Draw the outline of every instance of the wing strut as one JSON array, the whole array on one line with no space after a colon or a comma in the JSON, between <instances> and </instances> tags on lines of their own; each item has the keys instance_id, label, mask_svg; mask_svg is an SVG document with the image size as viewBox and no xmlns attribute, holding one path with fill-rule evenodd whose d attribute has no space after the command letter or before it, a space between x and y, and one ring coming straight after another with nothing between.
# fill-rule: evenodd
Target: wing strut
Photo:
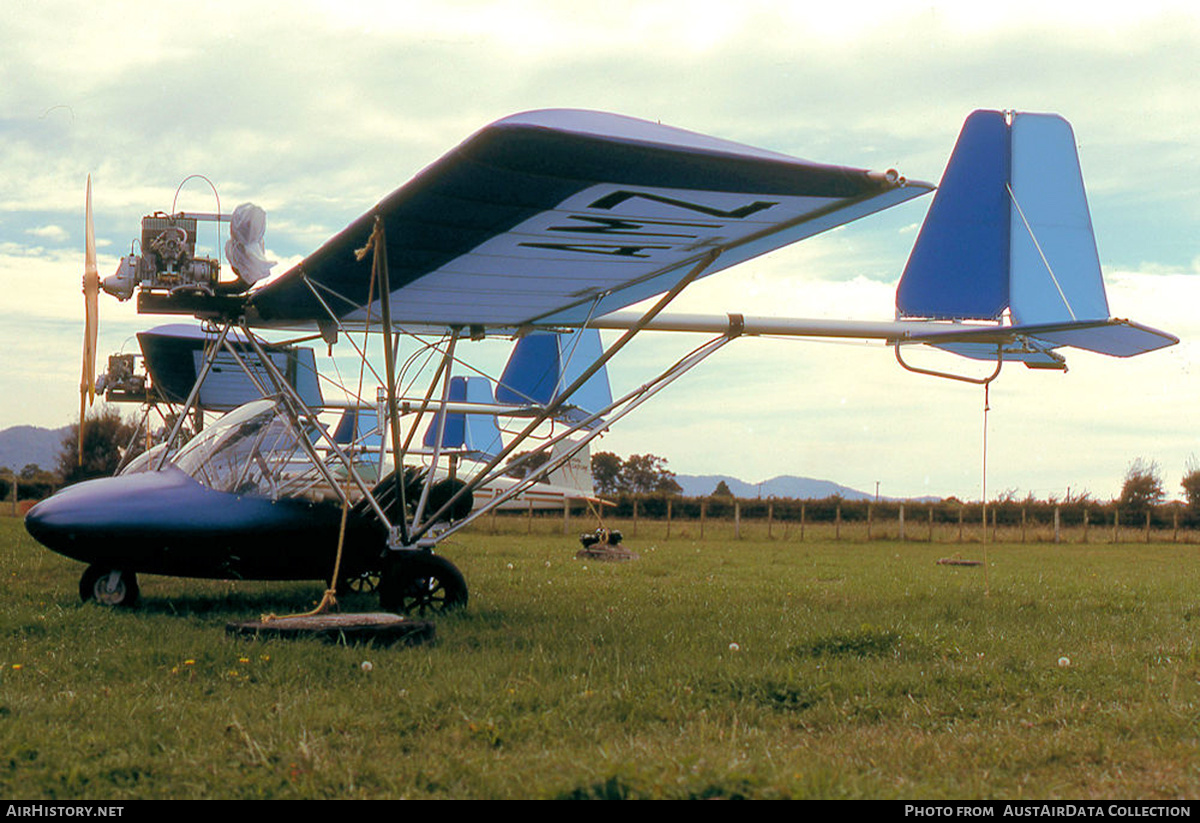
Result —
<instances>
[{"instance_id":1,"label":"wing strut","mask_svg":"<svg viewBox=\"0 0 1200 823\"><path fill-rule=\"evenodd\" d=\"M422 492L413 517L413 530L417 528L426 507L431 489L434 484L434 474L440 457L448 415L445 410L448 404L454 351L460 333L460 329L454 329L443 357L443 375L442 395L440 407L441 411L437 419L437 429L430 466L430 470L425 483L422 484ZM400 466L401 462L398 458L395 465ZM416 432L416 423L411 430Z\"/></svg>"},{"instance_id":2,"label":"wing strut","mask_svg":"<svg viewBox=\"0 0 1200 823\"><path fill-rule=\"evenodd\" d=\"M407 510L401 461L399 412L396 394L395 351L393 345L390 288L385 237L382 219L376 215L372 232L366 247L355 253L360 260L368 251L372 251L372 265L371 288L377 279L380 285L383 341L384 346L388 413L395 464L394 479L398 508L399 540L402 545L410 544L405 514ZM367 326L370 321L368 300Z\"/></svg>"}]
</instances>

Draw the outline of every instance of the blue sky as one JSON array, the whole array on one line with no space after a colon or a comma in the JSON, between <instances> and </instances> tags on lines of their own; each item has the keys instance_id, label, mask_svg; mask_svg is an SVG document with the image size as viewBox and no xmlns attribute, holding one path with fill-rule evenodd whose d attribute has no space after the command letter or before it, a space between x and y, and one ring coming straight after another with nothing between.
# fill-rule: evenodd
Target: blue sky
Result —
<instances>
[{"instance_id":1,"label":"blue sky","mask_svg":"<svg viewBox=\"0 0 1200 823\"><path fill-rule=\"evenodd\" d=\"M267 244L281 271L482 125L517 111L560 106L615 111L822 162L885 169L936 182L965 115L977 107L1059 112L1074 125L1113 314L1172 331L1182 345L1130 361L1074 353L1065 376L1009 367L991 390L988 493L1114 496L1132 459L1157 460L1171 494L1198 445L1196 359L1200 281L1198 152L1200 15L1183 3L1007 3L984 10L934 2L843 3L817 13L789 3L609 2L582 12L553 2L337 4L294 0L284 3L209 4L20 2L8 9L0 40L0 288L0 428L21 424L64 425L76 414L80 341L84 179L92 173L101 274L111 273L137 233L141 215L170 208L180 180L201 173L215 184L225 210L250 199L268 210ZM787 473L819 477L886 494L980 496L983 393L977 388L906 374L881 345L740 340L606 434L598 449L661 454L680 473L728 473L752 482ZM679 301L680 310L890 320L896 281L928 203L927 197L700 282ZM636 384L697 340L648 336L611 371L615 389ZM100 352L129 349L133 332L158 322L103 298ZM182 189L180 208L213 210L208 185L192 181Z\"/></svg>"}]
</instances>

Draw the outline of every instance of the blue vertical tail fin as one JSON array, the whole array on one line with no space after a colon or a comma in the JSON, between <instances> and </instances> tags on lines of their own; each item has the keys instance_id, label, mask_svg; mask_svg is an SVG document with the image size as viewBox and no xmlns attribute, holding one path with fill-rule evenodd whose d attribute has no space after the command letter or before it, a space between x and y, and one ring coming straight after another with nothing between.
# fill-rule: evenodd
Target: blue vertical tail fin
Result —
<instances>
[{"instance_id":1,"label":"blue vertical tail fin","mask_svg":"<svg viewBox=\"0 0 1200 823\"><path fill-rule=\"evenodd\" d=\"M506 365L496 391L496 402L522 405L534 404L546 405L557 399L603 352L599 331L583 327L573 334L538 332L528 334L518 340ZM561 416L571 421L578 421L609 406L612 398L606 367L602 367L594 374L569 398Z\"/></svg>"},{"instance_id":2,"label":"blue vertical tail fin","mask_svg":"<svg viewBox=\"0 0 1200 823\"><path fill-rule=\"evenodd\" d=\"M498 454L503 446L500 432L494 414L452 412L447 414L440 448L458 450L470 459L487 460ZM476 376L466 377L451 377L448 400L454 402L493 404L493 397L488 378ZM423 444L426 449L432 449L436 443L441 415L439 411L434 416L425 433Z\"/></svg>"},{"instance_id":3,"label":"blue vertical tail fin","mask_svg":"<svg viewBox=\"0 0 1200 823\"><path fill-rule=\"evenodd\" d=\"M1174 336L1127 321L1111 319L1074 138L1070 124L1059 115L979 110L968 116L897 288L897 317L947 321L994 321L1012 337L1002 356L1036 366L1062 367L1062 358L1050 350L1062 346L1072 346L1117 356L1130 356L1178 342ZM967 357L995 359L997 344L971 342L996 332L993 327L934 344Z\"/></svg>"}]
</instances>

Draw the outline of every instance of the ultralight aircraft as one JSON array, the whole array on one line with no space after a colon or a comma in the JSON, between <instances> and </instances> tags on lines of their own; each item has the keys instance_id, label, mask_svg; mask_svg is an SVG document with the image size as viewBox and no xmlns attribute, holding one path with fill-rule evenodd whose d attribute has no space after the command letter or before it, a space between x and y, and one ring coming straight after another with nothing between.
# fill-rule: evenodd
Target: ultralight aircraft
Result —
<instances>
[{"instance_id":1,"label":"ultralight aircraft","mask_svg":"<svg viewBox=\"0 0 1200 823\"><path fill-rule=\"evenodd\" d=\"M598 434L738 336L771 335L885 340L905 368L930 373L905 361L904 350L923 344L996 365L989 377L947 376L987 383L1014 359L1032 368L1064 369L1063 346L1125 357L1178 343L1171 334L1110 316L1072 131L1058 115L976 111L966 121L897 289L895 320L873 322L666 314L664 310L691 282L757 256L927 193L935 187L897 174L821 164L623 116L580 110L543 110L509 116L480 130L277 279L264 280L261 213L244 206L234 213L227 253L237 281L220 280L220 261L195 256L196 222L227 216L162 212L143 219L140 253L128 255L102 288L126 300L136 294L139 313L196 316L204 327L173 336L187 340L183 376L171 390L180 406L164 444L121 475L68 487L30 510L25 525L44 546L89 564L79 585L82 598L126 606L138 599L137 573L215 578L331 579L340 587L378 578L381 607L394 611L441 609L465 605L468 590L459 569L433 550L442 540L569 464ZM640 331L707 332L707 340L645 384L614 398L604 368ZM321 397L309 358L290 341L269 344L265 336L298 330L328 344L349 343L364 369L372 369L372 348L382 348L383 366L366 390L343 380L336 402ZM236 376L238 405L183 444L184 420L219 394L218 373ZM495 337L518 341L504 373L490 378L471 365L463 350ZM91 319L98 290L89 190L86 301ZM93 390L94 321L89 320L80 406ZM424 390L408 395L412 363L429 357ZM534 469L501 488L496 481L521 464ZM597 330L622 332L606 348ZM415 341L416 353L400 361L404 341ZM319 419L333 409L343 415L335 426Z\"/></svg>"}]
</instances>

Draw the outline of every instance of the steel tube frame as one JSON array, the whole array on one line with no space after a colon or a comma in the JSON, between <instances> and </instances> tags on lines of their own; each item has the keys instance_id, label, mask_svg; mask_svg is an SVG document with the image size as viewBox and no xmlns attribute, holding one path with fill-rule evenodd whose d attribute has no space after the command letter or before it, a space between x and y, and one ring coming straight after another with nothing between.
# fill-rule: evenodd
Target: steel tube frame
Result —
<instances>
[{"instance_id":1,"label":"steel tube frame","mask_svg":"<svg viewBox=\"0 0 1200 823\"><path fill-rule=\"evenodd\" d=\"M454 329L446 351L443 356L442 371L442 391L441 406L443 410L438 416L438 423L435 442L429 471L425 479L420 498L413 516L411 531L415 531L425 510L436 473L436 469L440 456L447 418L444 408L449 399L453 356L460 330ZM396 470L399 471L402 465L402 460L399 456L396 461ZM412 430L416 431L416 423Z\"/></svg>"},{"instance_id":2,"label":"steel tube frame","mask_svg":"<svg viewBox=\"0 0 1200 823\"><path fill-rule=\"evenodd\" d=\"M539 478L550 473L566 463L593 440L626 415L648 400L672 382L735 338L730 335L724 335L708 343L678 361L658 376L593 414L565 432L550 439L524 457L516 465L548 450L619 407L619 412L602 426L593 429L570 450L540 467L507 491L497 496L465 518L438 535L438 539L444 539L535 485ZM494 471L474 484L473 488L485 485L502 475L503 471Z\"/></svg>"},{"instance_id":3,"label":"steel tube frame","mask_svg":"<svg viewBox=\"0 0 1200 823\"><path fill-rule=\"evenodd\" d=\"M643 326L656 316L688 285L710 267L720 254L721 249L714 249L707 253L666 293L644 314L642 321L629 329L573 381L571 385L550 403L506 446L481 470L482 475L491 472L510 454L517 448L546 420L565 404L567 399L584 384L637 334ZM410 544L418 540L467 493L482 484L474 479L455 494L421 526L408 536Z\"/></svg>"},{"instance_id":4,"label":"steel tube frame","mask_svg":"<svg viewBox=\"0 0 1200 823\"><path fill-rule=\"evenodd\" d=\"M362 493L381 522L391 532L393 525L357 471L352 462L324 428L318 423L314 414L280 373L243 320L242 329L267 372L286 401L284 406L292 417L301 441L310 458L344 503L348 503L348 497L341 485L332 475L304 433L303 427L299 425L297 409L302 410L304 414L312 420L315 430L345 467L352 481Z\"/></svg>"},{"instance_id":5,"label":"steel tube frame","mask_svg":"<svg viewBox=\"0 0 1200 823\"><path fill-rule=\"evenodd\" d=\"M181 430L183 422L187 417L199 395L200 389L216 359L217 354L223 346L229 331L233 324L233 320L227 320L212 348L207 350L204 359L201 370L185 402L184 408L177 416L166 442L167 446L159 457L155 470L160 470L164 465L171 451L171 447Z\"/></svg>"}]
</instances>

